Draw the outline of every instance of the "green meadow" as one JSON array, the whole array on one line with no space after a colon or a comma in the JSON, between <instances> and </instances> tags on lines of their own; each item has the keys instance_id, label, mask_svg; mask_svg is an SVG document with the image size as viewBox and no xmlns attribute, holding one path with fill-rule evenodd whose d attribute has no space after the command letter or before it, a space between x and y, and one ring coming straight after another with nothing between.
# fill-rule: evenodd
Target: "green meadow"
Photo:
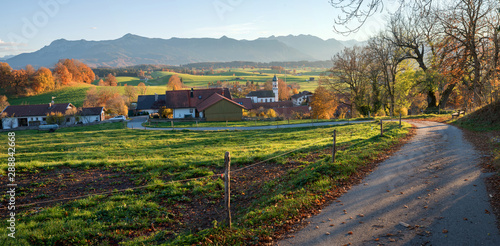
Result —
<instances>
[{"instance_id":1,"label":"green meadow","mask_svg":"<svg viewBox=\"0 0 500 246\"><path fill-rule=\"evenodd\" d=\"M213 83L219 81L226 82L235 82L246 83L246 81L253 81L263 84L268 80L272 79L275 73L281 79L285 80L285 75L269 69L244 69L240 68L212 75L195 75L175 73L182 78L184 85L188 88L194 87L201 88L207 88L209 82ZM71 103L78 107L82 107L87 90L94 86L98 88L102 87L97 85L97 80L90 85L84 84L79 84L69 87L65 87L52 91L29 97L13 97L8 100L11 105L32 104L42 104L49 103L52 97L55 97L55 103ZM155 93L164 94L166 90L166 86L170 78L174 73L168 72L157 71L152 73L153 79L149 79L147 82L136 77L118 76L117 79L118 84L117 89L119 93L124 93L124 85L135 86L144 81L148 89L146 94L150 95ZM313 91L318 85L319 75L322 71L303 70L303 74L299 76L289 75L286 76L286 81L288 84L297 83L301 86L300 91L306 90ZM305 81L314 76L314 81Z\"/></svg>"},{"instance_id":2,"label":"green meadow","mask_svg":"<svg viewBox=\"0 0 500 246\"><path fill-rule=\"evenodd\" d=\"M58 198L48 188L58 191L72 188L77 191L66 195L70 197L115 190L112 194L98 195L62 201L44 205L35 205L17 210L16 239L7 239L7 233L0 234L1 245L190 245L200 243L211 245L240 245L257 244L293 219L301 216L302 211L310 209L361 167L376 160L394 146L408 133L411 126L405 123L401 129L395 122L385 124L385 135L381 137L376 122L345 125L248 131L148 131L128 129L121 123L109 123L99 125L60 129L53 133L30 131L16 131L16 177L21 180L34 174L39 178L19 187L18 201L30 195L37 195L29 202L39 202ZM222 219L193 222L197 217L205 218L205 208L221 209L223 197L223 183L219 176L223 171L225 151L231 152L233 171L273 157L262 167L233 173L234 182L232 195L233 227L230 231ZM335 164L331 161L332 133L336 129L338 150ZM120 179L130 190L119 190L106 180L111 177ZM51 178L54 173L67 169L78 174ZM67 187L68 182L77 182L89 175L94 177L76 187ZM1 149L0 158L7 159L7 149ZM282 170L280 175L275 176L277 172L266 172L265 168L276 168L268 170ZM7 167L3 164L1 174L6 175ZM2 218L1 227L6 228L8 223ZM248 185L239 185L238 180L246 180ZM252 172L259 172L258 178L252 179ZM7 133L0 133L1 137L7 141ZM185 182L175 181L193 179Z\"/></svg>"}]
</instances>

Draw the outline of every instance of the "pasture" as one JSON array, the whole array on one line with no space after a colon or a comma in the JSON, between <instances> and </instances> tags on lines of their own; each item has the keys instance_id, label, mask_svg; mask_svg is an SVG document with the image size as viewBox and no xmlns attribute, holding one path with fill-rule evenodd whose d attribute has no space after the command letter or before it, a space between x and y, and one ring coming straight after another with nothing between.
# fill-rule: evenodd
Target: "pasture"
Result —
<instances>
[{"instance_id":1,"label":"pasture","mask_svg":"<svg viewBox=\"0 0 500 246\"><path fill-rule=\"evenodd\" d=\"M100 125L61 129L54 133L27 131L16 132L16 181L19 185L16 200L18 205L38 202L55 201L16 208L16 239L12 245L135 245L188 245L200 242L208 244L233 245L261 243L292 221L303 217L305 213L319 204L359 169L383 156L408 133L410 127L407 123L400 129L396 123L386 123L384 137L380 137L376 122L350 125L247 131L194 132L190 131L147 131L126 129L122 123L109 123ZM219 176L223 171L223 158L226 150L232 154L232 168L233 230L229 231L220 212L223 200L223 183ZM331 135L334 129L338 131L337 142L338 149L336 163L331 163ZM7 150L0 151L0 158L7 159ZM7 234L0 235L0 242L5 242ZM2 166L1 174L6 175L6 166ZM6 220L2 218L1 227L6 227ZM0 133L1 137L7 139L7 133ZM57 201L84 195L80 198ZM6 180L2 179L1 183L4 187ZM3 206L2 215L7 215Z\"/></svg>"}]
</instances>

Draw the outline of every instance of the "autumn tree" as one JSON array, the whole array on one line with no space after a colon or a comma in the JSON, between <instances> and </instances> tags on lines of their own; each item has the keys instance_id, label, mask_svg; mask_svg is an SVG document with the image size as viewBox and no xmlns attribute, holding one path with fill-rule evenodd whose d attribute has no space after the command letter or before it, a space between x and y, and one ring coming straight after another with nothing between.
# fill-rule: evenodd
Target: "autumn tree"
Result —
<instances>
[{"instance_id":1,"label":"autumn tree","mask_svg":"<svg viewBox=\"0 0 500 246\"><path fill-rule=\"evenodd\" d=\"M117 80L115 76L113 76L110 72L106 77L105 81L103 82L108 86L117 86Z\"/></svg>"},{"instance_id":2,"label":"autumn tree","mask_svg":"<svg viewBox=\"0 0 500 246\"><path fill-rule=\"evenodd\" d=\"M8 63L0 62L0 85L1 87L7 89L9 85L10 87L10 82L12 79L12 69Z\"/></svg>"},{"instance_id":3,"label":"autumn tree","mask_svg":"<svg viewBox=\"0 0 500 246\"><path fill-rule=\"evenodd\" d=\"M314 94L311 99L310 105L312 109L312 117L315 118L326 119L330 119L334 114L338 105L335 96L332 91L328 90L323 86L320 86L315 89Z\"/></svg>"},{"instance_id":4,"label":"autumn tree","mask_svg":"<svg viewBox=\"0 0 500 246\"><path fill-rule=\"evenodd\" d=\"M124 97L120 96L115 97L111 98L110 99L106 101L105 106L109 115L128 115L128 109L127 104L128 104Z\"/></svg>"},{"instance_id":5,"label":"autumn tree","mask_svg":"<svg viewBox=\"0 0 500 246\"><path fill-rule=\"evenodd\" d=\"M273 90L273 84L272 80L267 80L264 85L264 90Z\"/></svg>"},{"instance_id":6,"label":"autumn tree","mask_svg":"<svg viewBox=\"0 0 500 246\"><path fill-rule=\"evenodd\" d=\"M147 92L147 86L144 84L146 83L140 82L137 87L139 92L141 95L145 95Z\"/></svg>"},{"instance_id":7,"label":"autumn tree","mask_svg":"<svg viewBox=\"0 0 500 246\"><path fill-rule=\"evenodd\" d=\"M0 112L4 110L6 107L10 105L8 101L8 98L4 95L0 95Z\"/></svg>"},{"instance_id":8,"label":"autumn tree","mask_svg":"<svg viewBox=\"0 0 500 246\"><path fill-rule=\"evenodd\" d=\"M167 88L169 88L173 90L179 90L183 88L183 85L181 80L177 74L173 74L169 79L167 86Z\"/></svg>"},{"instance_id":9,"label":"autumn tree","mask_svg":"<svg viewBox=\"0 0 500 246\"><path fill-rule=\"evenodd\" d=\"M31 87L35 93L39 93L47 90L51 90L54 89L55 84L54 83L54 78L51 71L45 67L41 67L35 73L31 82Z\"/></svg>"},{"instance_id":10,"label":"autumn tree","mask_svg":"<svg viewBox=\"0 0 500 246\"><path fill-rule=\"evenodd\" d=\"M137 100L138 92L138 88L134 86L125 86L125 90L124 91L125 95L128 99L130 101L135 101Z\"/></svg>"},{"instance_id":11,"label":"autumn tree","mask_svg":"<svg viewBox=\"0 0 500 246\"><path fill-rule=\"evenodd\" d=\"M279 100L284 101L284 100L288 100L290 97L290 91L288 86L284 80L278 79L278 90Z\"/></svg>"},{"instance_id":12,"label":"autumn tree","mask_svg":"<svg viewBox=\"0 0 500 246\"><path fill-rule=\"evenodd\" d=\"M29 77L25 69L21 69L19 70L13 70L12 75L13 78L11 83L11 87L6 90L17 95L25 95L27 87L28 89L29 87Z\"/></svg>"},{"instance_id":13,"label":"autumn tree","mask_svg":"<svg viewBox=\"0 0 500 246\"><path fill-rule=\"evenodd\" d=\"M54 72L55 82L56 80L56 85L66 85L70 84L73 78L71 73L68 70L66 66L65 66L60 62L58 62L55 66Z\"/></svg>"}]
</instances>

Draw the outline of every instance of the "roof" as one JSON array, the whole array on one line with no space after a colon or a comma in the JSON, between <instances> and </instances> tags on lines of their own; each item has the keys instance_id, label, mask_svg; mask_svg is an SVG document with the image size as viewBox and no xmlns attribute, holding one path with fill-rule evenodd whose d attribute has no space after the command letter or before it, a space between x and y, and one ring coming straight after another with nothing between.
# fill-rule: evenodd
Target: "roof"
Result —
<instances>
[{"instance_id":1,"label":"roof","mask_svg":"<svg viewBox=\"0 0 500 246\"><path fill-rule=\"evenodd\" d=\"M138 97L136 110L137 109L138 110L152 109L156 109L160 108L160 105L164 104L165 100L165 95L158 95L158 101L155 101L155 99L156 95L139 95Z\"/></svg>"},{"instance_id":2,"label":"roof","mask_svg":"<svg viewBox=\"0 0 500 246\"><path fill-rule=\"evenodd\" d=\"M278 81L277 76L275 74L272 80L273 81Z\"/></svg>"},{"instance_id":3,"label":"roof","mask_svg":"<svg viewBox=\"0 0 500 246\"><path fill-rule=\"evenodd\" d=\"M206 109L213 105L222 100L225 100L229 102L245 109L246 109L244 106L217 93L214 93L204 101L197 105L197 109L200 113L201 112Z\"/></svg>"},{"instance_id":4,"label":"roof","mask_svg":"<svg viewBox=\"0 0 500 246\"><path fill-rule=\"evenodd\" d=\"M80 113L84 116L95 115L100 115L104 109L104 107L90 107L86 108L82 108Z\"/></svg>"},{"instance_id":5,"label":"roof","mask_svg":"<svg viewBox=\"0 0 500 246\"><path fill-rule=\"evenodd\" d=\"M265 98L270 97L274 98L275 96L273 91L271 90L259 90L257 91L253 91L246 95L246 97L252 97Z\"/></svg>"},{"instance_id":6,"label":"roof","mask_svg":"<svg viewBox=\"0 0 500 246\"><path fill-rule=\"evenodd\" d=\"M219 94L230 100L232 99L231 95L228 88L211 88L213 89L184 90L166 91L165 102L165 106L172 109L179 108L193 108L197 107L200 103L204 101L215 93Z\"/></svg>"},{"instance_id":7,"label":"roof","mask_svg":"<svg viewBox=\"0 0 500 246\"><path fill-rule=\"evenodd\" d=\"M244 107L249 110L254 108L253 107L253 106L251 98L236 98L232 100L236 102L236 103L240 103L239 104L244 106Z\"/></svg>"},{"instance_id":8,"label":"roof","mask_svg":"<svg viewBox=\"0 0 500 246\"><path fill-rule=\"evenodd\" d=\"M286 118L293 116L294 113L301 113L305 114L310 113L309 106L299 106L295 107L279 108L273 108L278 115L288 117Z\"/></svg>"},{"instance_id":9,"label":"roof","mask_svg":"<svg viewBox=\"0 0 500 246\"><path fill-rule=\"evenodd\" d=\"M292 96L290 97L293 99L297 99L304 96L309 96L314 94L308 91L303 91L299 93Z\"/></svg>"},{"instance_id":10,"label":"roof","mask_svg":"<svg viewBox=\"0 0 500 246\"><path fill-rule=\"evenodd\" d=\"M266 108L271 108L288 107L293 107L293 105L292 101L280 101L278 102L257 103L253 103L253 108L256 109L262 107L268 109Z\"/></svg>"},{"instance_id":11,"label":"roof","mask_svg":"<svg viewBox=\"0 0 500 246\"><path fill-rule=\"evenodd\" d=\"M75 108L71 103L65 103L63 104L53 104L51 107L50 104L30 105L11 105L6 107L2 112L5 113L10 117L21 117L40 116L44 116L50 113L60 112L64 114L68 108Z\"/></svg>"}]
</instances>

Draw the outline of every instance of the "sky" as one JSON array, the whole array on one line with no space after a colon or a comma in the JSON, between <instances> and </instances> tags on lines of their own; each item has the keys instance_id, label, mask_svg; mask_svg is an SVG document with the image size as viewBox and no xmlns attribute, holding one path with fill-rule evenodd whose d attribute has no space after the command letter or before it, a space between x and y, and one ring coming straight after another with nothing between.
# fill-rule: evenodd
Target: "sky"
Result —
<instances>
[{"instance_id":1,"label":"sky","mask_svg":"<svg viewBox=\"0 0 500 246\"><path fill-rule=\"evenodd\" d=\"M58 39L77 40L110 40L119 38L129 33L151 38L219 38L223 36L236 39L254 40L260 37L307 34L326 39L334 38L340 40L356 39L360 41L365 40L374 35L385 26L385 14L377 13L356 33L346 36L335 33L333 28L335 18L341 14L340 10L331 6L328 0L140 0L18 0L14 1L1 1L0 6L0 58L4 56L36 51Z\"/></svg>"}]
</instances>

